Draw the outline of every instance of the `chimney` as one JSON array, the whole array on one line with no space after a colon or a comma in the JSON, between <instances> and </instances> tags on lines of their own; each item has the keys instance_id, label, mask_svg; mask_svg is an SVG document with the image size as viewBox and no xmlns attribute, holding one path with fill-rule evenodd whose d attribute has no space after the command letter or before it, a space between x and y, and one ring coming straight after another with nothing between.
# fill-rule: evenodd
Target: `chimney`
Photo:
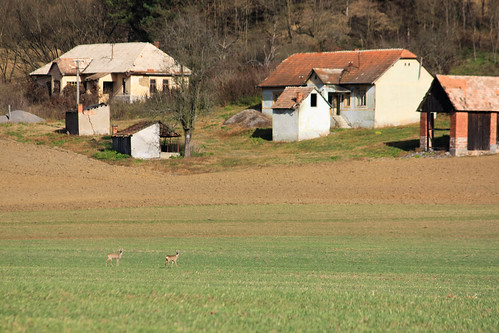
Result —
<instances>
[{"instance_id":1,"label":"chimney","mask_svg":"<svg viewBox=\"0 0 499 333\"><path fill-rule=\"evenodd\" d=\"M83 113L83 105L82 104L78 104L77 108L78 112L79 113Z\"/></svg>"},{"instance_id":2,"label":"chimney","mask_svg":"<svg viewBox=\"0 0 499 333\"><path fill-rule=\"evenodd\" d=\"M154 44L155 47L158 48L159 48L159 41L155 41Z\"/></svg>"},{"instance_id":3,"label":"chimney","mask_svg":"<svg viewBox=\"0 0 499 333\"><path fill-rule=\"evenodd\" d=\"M300 103L303 97L302 93L301 92L297 92L296 101L296 103Z\"/></svg>"},{"instance_id":4,"label":"chimney","mask_svg":"<svg viewBox=\"0 0 499 333\"><path fill-rule=\"evenodd\" d=\"M117 134L118 130L118 125L112 125L112 135L113 135Z\"/></svg>"}]
</instances>

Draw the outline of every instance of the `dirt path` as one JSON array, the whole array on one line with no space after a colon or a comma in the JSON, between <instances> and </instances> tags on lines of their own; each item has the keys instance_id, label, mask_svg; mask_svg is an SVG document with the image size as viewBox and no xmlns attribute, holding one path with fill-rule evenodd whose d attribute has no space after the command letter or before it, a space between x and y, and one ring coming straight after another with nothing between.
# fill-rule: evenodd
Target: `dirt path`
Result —
<instances>
[{"instance_id":1,"label":"dirt path","mask_svg":"<svg viewBox=\"0 0 499 333\"><path fill-rule=\"evenodd\" d=\"M319 203L331 204L350 203L427 203L450 203L499 204L499 155L475 157L434 159L422 158L381 159L366 161L350 161L300 166L260 168L246 170L182 176L150 172L143 169L114 166L60 149L26 144L0 139L0 211L17 211L55 209L84 209L95 208L206 204Z\"/></svg>"}]
</instances>

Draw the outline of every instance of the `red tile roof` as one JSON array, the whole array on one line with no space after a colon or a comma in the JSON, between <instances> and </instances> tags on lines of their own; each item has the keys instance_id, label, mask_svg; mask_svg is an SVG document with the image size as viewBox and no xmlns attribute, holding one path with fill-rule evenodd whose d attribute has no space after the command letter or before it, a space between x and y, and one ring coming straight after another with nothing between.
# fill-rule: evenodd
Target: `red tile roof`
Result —
<instances>
[{"instance_id":1,"label":"red tile roof","mask_svg":"<svg viewBox=\"0 0 499 333\"><path fill-rule=\"evenodd\" d=\"M318 68L344 71L338 83L345 84L351 84L372 83L386 71L393 63L399 59L417 59L416 55L409 51L404 49L387 49L383 50L372 50L350 51L307 53L299 53L292 55L283 61L259 86L264 87L296 86L303 85L308 76L313 68Z\"/></svg>"},{"instance_id":2,"label":"red tile roof","mask_svg":"<svg viewBox=\"0 0 499 333\"><path fill-rule=\"evenodd\" d=\"M454 107L458 111L499 111L499 77L475 76L463 76L441 75L437 75L436 78L444 89Z\"/></svg>"},{"instance_id":3,"label":"red tile roof","mask_svg":"<svg viewBox=\"0 0 499 333\"><path fill-rule=\"evenodd\" d=\"M311 92L316 89L313 87L286 87L276 101L272 107L274 109L294 109L299 106L301 101L308 97Z\"/></svg>"}]
</instances>

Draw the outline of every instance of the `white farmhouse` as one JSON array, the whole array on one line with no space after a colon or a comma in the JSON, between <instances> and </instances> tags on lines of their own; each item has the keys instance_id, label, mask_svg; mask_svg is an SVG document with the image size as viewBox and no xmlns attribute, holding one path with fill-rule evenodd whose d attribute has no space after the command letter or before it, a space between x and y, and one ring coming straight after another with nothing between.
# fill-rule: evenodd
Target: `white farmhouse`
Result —
<instances>
[{"instance_id":1,"label":"white farmhouse","mask_svg":"<svg viewBox=\"0 0 499 333\"><path fill-rule=\"evenodd\" d=\"M78 79L87 92L97 91L100 103L107 103L110 98L128 102L133 102L150 96L156 92L174 88L178 83L180 78L185 79L190 75L191 71L186 67L180 65L171 57L156 46L149 43L111 43L107 44L97 44L79 45L47 64L30 73L39 85L46 86L50 95L59 95L67 85L76 85Z\"/></svg>"},{"instance_id":2,"label":"white farmhouse","mask_svg":"<svg viewBox=\"0 0 499 333\"><path fill-rule=\"evenodd\" d=\"M330 114L331 106L319 91L314 87L286 87L282 93L273 105L272 120L272 133L273 141L282 141L286 142L306 140L328 135L330 131Z\"/></svg>"},{"instance_id":3,"label":"white farmhouse","mask_svg":"<svg viewBox=\"0 0 499 333\"><path fill-rule=\"evenodd\" d=\"M387 49L383 50L374 50L304 53L300 53L292 55L283 61L259 86L262 90L262 113L271 115L273 111L273 105L286 87L315 87L333 107L331 118L331 126L373 128L387 126L395 126L418 122L419 116L417 109L430 86L433 78L424 68L413 53L404 49Z\"/></svg>"}]
</instances>

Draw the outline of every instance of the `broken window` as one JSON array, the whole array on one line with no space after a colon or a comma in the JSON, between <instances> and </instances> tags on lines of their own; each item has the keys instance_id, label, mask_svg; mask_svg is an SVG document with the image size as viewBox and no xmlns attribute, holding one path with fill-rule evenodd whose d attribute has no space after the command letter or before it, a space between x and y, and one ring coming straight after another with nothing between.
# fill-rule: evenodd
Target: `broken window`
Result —
<instances>
[{"instance_id":1,"label":"broken window","mask_svg":"<svg viewBox=\"0 0 499 333\"><path fill-rule=\"evenodd\" d=\"M109 82L104 81L103 84L103 93L106 94L112 94L113 92L113 82Z\"/></svg>"},{"instance_id":2,"label":"broken window","mask_svg":"<svg viewBox=\"0 0 499 333\"><path fill-rule=\"evenodd\" d=\"M150 79L150 94L153 94L157 92L156 80L154 79Z\"/></svg>"},{"instance_id":3,"label":"broken window","mask_svg":"<svg viewBox=\"0 0 499 333\"><path fill-rule=\"evenodd\" d=\"M366 106L366 90L364 89L360 89L356 91L356 106Z\"/></svg>"},{"instance_id":4,"label":"broken window","mask_svg":"<svg viewBox=\"0 0 499 333\"><path fill-rule=\"evenodd\" d=\"M346 93L344 96L344 107L346 108L351 106L351 95L350 93Z\"/></svg>"}]
</instances>

